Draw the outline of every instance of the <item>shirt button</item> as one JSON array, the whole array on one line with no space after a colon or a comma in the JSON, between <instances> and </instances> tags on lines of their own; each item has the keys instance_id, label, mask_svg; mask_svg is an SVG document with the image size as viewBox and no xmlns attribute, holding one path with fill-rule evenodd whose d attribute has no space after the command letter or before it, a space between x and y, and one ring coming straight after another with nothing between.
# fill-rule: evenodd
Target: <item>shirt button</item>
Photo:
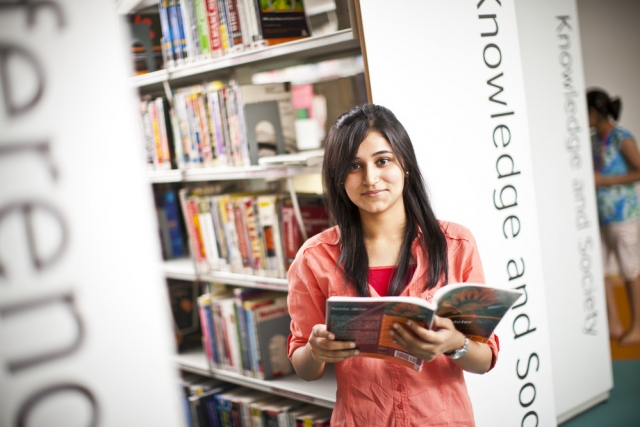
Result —
<instances>
[{"instance_id":1,"label":"shirt button","mask_svg":"<svg viewBox=\"0 0 640 427\"><path fill-rule=\"evenodd\" d=\"M404 389L403 385L398 385L397 387L397 391L402 392Z\"/></svg>"},{"instance_id":2,"label":"shirt button","mask_svg":"<svg viewBox=\"0 0 640 427\"><path fill-rule=\"evenodd\" d=\"M403 408L403 404L402 402L398 404L397 407L398 409L402 410Z\"/></svg>"}]
</instances>

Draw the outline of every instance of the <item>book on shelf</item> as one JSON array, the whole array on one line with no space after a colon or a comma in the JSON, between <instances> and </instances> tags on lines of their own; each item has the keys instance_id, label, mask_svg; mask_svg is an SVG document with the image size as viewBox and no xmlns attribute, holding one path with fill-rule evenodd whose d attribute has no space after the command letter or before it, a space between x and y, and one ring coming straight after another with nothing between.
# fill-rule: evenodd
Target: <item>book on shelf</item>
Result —
<instances>
[{"instance_id":1,"label":"book on shelf","mask_svg":"<svg viewBox=\"0 0 640 427\"><path fill-rule=\"evenodd\" d=\"M197 282L190 282L171 279L167 279L170 305L173 317L176 335L176 344L179 351L200 346L202 341L202 333L199 320L200 316L199 314L197 298L201 293L201 284Z\"/></svg>"},{"instance_id":2,"label":"book on shelf","mask_svg":"<svg viewBox=\"0 0 640 427\"><path fill-rule=\"evenodd\" d=\"M292 365L287 356L286 347L287 339L290 333L290 317L287 306L286 295L280 294L272 298L249 301L244 304L248 328L248 333L253 351L253 372L255 377L259 379L271 379L287 375L293 371Z\"/></svg>"},{"instance_id":3,"label":"book on shelf","mask_svg":"<svg viewBox=\"0 0 640 427\"><path fill-rule=\"evenodd\" d=\"M284 278L286 273L285 262L286 257L291 262L303 241L291 200L289 195L245 194L221 194L213 196L207 196L204 189L190 189L184 188L178 191L191 253L197 272L223 271L260 276ZM308 236L315 235L329 226L328 215L325 210L320 195L302 194L299 197L301 212Z\"/></svg>"},{"instance_id":4,"label":"book on shelf","mask_svg":"<svg viewBox=\"0 0 640 427\"><path fill-rule=\"evenodd\" d=\"M295 132L295 116L293 106L291 87L290 83L270 83L263 84L240 85L240 98L242 103L245 121L246 134L250 137L248 141L251 155L251 164L257 165L259 156L293 153L297 151Z\"/></svg>"},{"instance_id":5,"label":"book on shelf","mask_svg":"<svg viewBox=\"0 0 640 427\"><path fill-rule=\"evenodd\" d=\"M281 197L280 210L282 225L282 238L284 251L285 269L288 270L298 251L304 242L303 236L296 217L293 201L289 195ZM298 194L297 197L301 215L308 238L313 236L330 227L328 214L324 206L323 196L315 194Z\"/></svg>"},{"instance_id":6,"label":"book on shelf","mask_svg":"<svg viewBox=\"0 0 640 427\"><path fill-rule=\"evenodd\" d=\"M206 60L251 49L257 49L279 42L297 39L308 36L308 27L301 2L295 2L295 7L288 6L286 1L264 3L262 8L258 0L158 0L158 9L160 28L162 35L163 54L166 59L167 68L174 67ZM283 4L287 10L283 12L278 10ZM266 27L268 40L262 37ZM274 37L279 34L286 37Z\"/></svg>"},{"instance_id":7,"label":"book on shelf","mask_svg":"<svg viewBox=\"0 0 640 427\"><path fill-rule=\"evenodd\" d=\"M302 39L310 36L310 28L307 16L305 12L303 0L291 0L279 1L259 0L260 6L258 12L262 38L270 45L296 40Z\"/></svg>"},{"instance_id":8,"label":"book on shelf","mask_svg":"<svg viewBox=\"0 0 640 427\"><path fill-rule=\"evenodd\" d=\"M303 407L309 407L309 404L286 398L284 399L279 399L268 404L260 408L261 415L260 416L263 420L262 425L269 426L290 426L290 414L295 411Z\"/></svg>"},{"instance_id":9,"label":"book on shelf","mask_svg":"<svg viewBox=\"0 0 640 427\"><path fill-rule=\"evenodd\" d=\"M156 202L156 209L163 252L163 258L167 260L179 258L186 256L185 243L185 235L183 229L180 204L177 193L174 188L160 187L155 190Z\"/></svg>"},{"instance_id":10,"label":"book on shelf","mask_svg":"<svg viewBox=\"0 0 640 427\"><path fill-rule=\"evenodd\" d=\"M396 362L420 371L424 361L399 344L395 343L389 332L392 328L393 323L405 324L409 320L427 329L432 329L434 315L451 319L455 327L470 339L482 343L487 341L505 314L522 294L520 291L498 288L480 284L468 283L459 283L444 286L435 292L432 303L419 297L403 296L373 297L329 297L326 303L326 328L335 335L338 341L354 341L361 354L356 357L374 357Z\"/></svg>"}]
</instances>

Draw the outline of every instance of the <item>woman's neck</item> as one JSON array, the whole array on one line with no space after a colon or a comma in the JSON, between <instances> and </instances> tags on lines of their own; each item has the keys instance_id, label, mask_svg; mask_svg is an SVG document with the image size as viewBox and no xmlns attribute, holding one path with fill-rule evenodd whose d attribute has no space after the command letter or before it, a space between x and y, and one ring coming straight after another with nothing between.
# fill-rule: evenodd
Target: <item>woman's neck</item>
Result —
<instances>
[{"instance_id":1,"label":"woman's neck","mask_svg":"<svg viewBox=\"0 0 640 427\"><path fill-rule=\"evenodd\" d=\"M400 252L406 233L406 214L402 210L402 214L387 212L380 215L361 215L364 241L368 256L370 267L379 266L387 266L396 265L399 259Z\"/></svg>"}]
</instances>

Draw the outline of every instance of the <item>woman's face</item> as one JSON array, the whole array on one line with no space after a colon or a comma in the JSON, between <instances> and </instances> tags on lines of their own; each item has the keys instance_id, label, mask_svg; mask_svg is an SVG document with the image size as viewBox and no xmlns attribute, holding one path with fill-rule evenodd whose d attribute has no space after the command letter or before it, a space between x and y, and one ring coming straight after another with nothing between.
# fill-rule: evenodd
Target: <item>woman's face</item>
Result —
<instances>
[{"instance_id":1,"label":"woman's face","mask_svg":"<svg viewBox=\"0 0 640 427\"><path fill-rule=\"evenodd\" d=\"M359 209L361 215L387 213L398 214L404 216L404 204L402 196L404 187L405 174L389 142L378 132L371 131L359 146L355 159L352 160L351 169L344 183L345 189L349 198Z\"/></svg>"}]
</instances>

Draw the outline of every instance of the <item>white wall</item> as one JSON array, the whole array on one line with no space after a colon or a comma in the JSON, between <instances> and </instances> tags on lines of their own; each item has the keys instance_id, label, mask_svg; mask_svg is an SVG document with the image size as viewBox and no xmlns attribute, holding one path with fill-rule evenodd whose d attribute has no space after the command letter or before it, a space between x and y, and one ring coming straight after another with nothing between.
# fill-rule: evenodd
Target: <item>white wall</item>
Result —
<instances>
[{"instance_id":1,"label":"white wall","mask_svg":"<svg viewBox=\"0 0 640 427\"><path fill-rule=\"evenodd\" d=\"M620 125L630 130L638 141L640 137L640 69L640 2L636 0L577 0L580 25L586 88L597 86L604 89L612 96L620 96L622 103Z\"/></svg>"}]
</instances>

